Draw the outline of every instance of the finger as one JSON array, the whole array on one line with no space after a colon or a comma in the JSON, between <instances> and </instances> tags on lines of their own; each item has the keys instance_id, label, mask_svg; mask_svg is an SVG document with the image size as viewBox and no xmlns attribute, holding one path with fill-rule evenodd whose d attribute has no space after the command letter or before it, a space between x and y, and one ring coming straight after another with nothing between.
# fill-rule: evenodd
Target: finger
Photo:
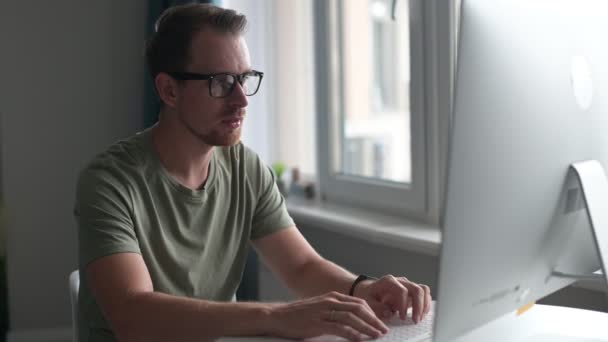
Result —
<instances>
[{"instance_id":1,"label":"finger","mask_svg":"<svg viewBox=\"0 0 608 342\"><path fill-rule=\"evenodd\" d=\"M425 292L423 288L417 284L407 281L401 281L401 284L408 289L408 293L410 298L412 302L412 318L416 323L420 322L425 306Z\"/></svg>"},{"instance_id":2,"label":"finger","mask_svg":"<svg viewBox=\"0 0 608 342\"><path fill-rule=\"evenodd\" d=\"M356 303L336 303L333 310L335 310L334 317L336 314L340 315L344 315L345 313L354 315L363 321L368 325L372 327L382 333L388 332L388 328L375 314L369 307L365 307L360 304Z\"/></svg>"},{"instance_id":3,"label":"finger","mask_svg":"<svg viewBox=\"0 0 608 342\"><path fill-rule=\"evenodd\" d=\"M398 315L403 321L406 317L407 309L410 304L407 289L403 288L404 289L400 290L398 295L394 295L385 299L385 303L392 308L392 314L398 313Z\"/></svg>"},{"instance_id":4,"label":"finger","mask_svg":"<svg viewBox=\"0 0 608 342\"><path fill-rule=\"evenodd\" d=\"M367 300L368 304L377 317L381 319L386 319L391 317L394 313L394 312L390 306L386 304L378 298L373 298L375 299L369 299Z\"/></svg>"},{"instance_id":5,"label":"finger","mask_svg":"<svg viewBox=\"0 0 608 342\"><path fill-rule=\"evenodd\" d=\"M347 302L355 304L363 305L366 309L368 309L370 313L375 315L377 313L376 312L370 305L366 300L356 297L350 296L337 292L331 292L330 295L334 298L341 302ZM335 307L333 306L335 305L331 305L330 309Z\"/></svg>"},{"instance_id":6,"label":"finger","mask_svg":"<svg viewBox=\"0 0 608 342\"><path fill-rule=\"evenodd\" d=\"M363 340L363 336L356 330L349 326L346 326L339 323L331 322L323 322L321 328L323 329L321 334L329 334L341 337L351 341L359 341Z\"/></svg>"},{"instance_id":7,"label":"finger","mask_svg":"<svg viewBox=\"0 0 608 342\"><path fill-rule=\"evenodd\" d=\"M410 293L409 289L404 286L398 282L400 288L397 288L398 294L396 297L395 305L396 303L395 311L399 311L399 315L402 320L405 320L409 306L412 304L409 297Z\"/></svg>"},{"instance_id":8,"label":"finger","mask_svg":"<svg viewBox=\"0 0 608 342\"><path fill-rule=\"evenodd\" d=\"M337 292L331 292L326 295L331 299L327 304L327 308L331 310L336 308L336 304L347 303L361 305L368 309L370 313L374 313L373 309L372 309L367 301L360 298L345 295L341 293Z\"/></svg>"},{"instance_id":9,"label":"finger","mask_svg":"<svg viewBox=\"0 0 608 342\"><path fill-rule=\"evenodd\" d=\"M400 312L400 316L402 320L405 320L407 317L407 312L412 306L412 300L410 296L408 296L407 299L407 306L406 304L407 309L403 311ZM414 318L414 316L412 316L412 321Z\"/></svg>"},{"instance_id":10,"label":"finger","mask_svg":"<svg viewBox=\"0 0 608 342\"><path fill-rule=\"evenodd\" d=\"M430 288L429 286L425 285L421 285L425 292L425 303L424 316L425 316L429 313L431 309L432 299Z\"/></svg>"},{"instance_id":11,"label":"finger","mask_svg":"<svg viewBox=\"0 0 608 342\"><path fill-rule=\"evenodd\" d=\"M386 296L383 301L386 307L390 309L390 315L391 317L398 312L400 318L405 319L404 316L408 309L403 309L404 306L409 308L409 300L407 295L407 291L408 290L404 289L398 292L400 293L395 295ZM405 291L405 294L402 292Z\"/></svg>"},{"instance_id":12,"label":"finger","mask_svg":"<svg viewBox=\"0 0 608 342\"><path fill-rule=\"evenodd\" d=\"M387 276L380 279L385 282L385 293L383 300L384 303L392 307L393 311L399 311L402 319L405 319L405 315L407 311L408 305L408 295L409 291L399 280L399 279L392 276Z\"/></svg>"},{"instance_id":13,"label":"finger","mask_svg":"<svg viewBox=\"0 0 608 342\"><path fill-rule=\"evenodd\" d=\"M382 330L378 329L371 324L360 317L356 314L352 312L346 311L338 311L334 313L334 319L336 323L340 323L351 327L357 331L368 336L375 338L382 336L384 332Z\"/></svg>"},{"instance_id":14,"label":"finger","mask_svg":"<svg viewBox=\"0 0 608 342\"><path fill-rule=\"evenodd\" d=\"M378 301L375 301L371 303L368 303L378 318L383 319L387 319L391 318L394 314L393 310L390 306Z\"/></svg>"}]
</instances>

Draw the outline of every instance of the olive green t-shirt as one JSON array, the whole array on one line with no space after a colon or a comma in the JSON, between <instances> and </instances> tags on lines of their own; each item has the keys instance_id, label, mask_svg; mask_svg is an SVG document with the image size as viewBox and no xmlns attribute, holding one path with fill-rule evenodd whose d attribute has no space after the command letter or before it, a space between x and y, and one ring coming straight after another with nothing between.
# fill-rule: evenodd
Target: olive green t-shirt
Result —
<instances>
[{"instance_id":1,"label":"olive green t-shirt","mask_svg":"<svg viewBox=\"0 0 608 342\"><path fill-rule=\"evenodd\" d=\"M149 271L155 291L173 295L219 301L229 301L233 299L241 279L247 257L249 241L262 237L294 224L286 209L284 201L276 186L273 173L256 154L241 143L228 147L215 147L210 165L208 178L202 190L192 190L176 182L162 166L151 140L151 130L147 130L126 140L120 141L98 156L81 172L77 187L75 214L78 223L79 265L81 280L79 299L79 341L95 342L116 340L92 294L84 273L85 267L94 260L114 253L131 252L141 254Z\"/></svg>"}]
</instances>

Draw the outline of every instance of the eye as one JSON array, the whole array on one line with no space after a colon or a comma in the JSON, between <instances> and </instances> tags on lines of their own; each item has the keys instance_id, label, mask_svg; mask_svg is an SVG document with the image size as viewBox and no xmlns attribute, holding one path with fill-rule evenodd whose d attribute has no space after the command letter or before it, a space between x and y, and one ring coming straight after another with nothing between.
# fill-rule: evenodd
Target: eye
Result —
<instances>
[{"instance_id":1,"label":"eye","mask_svg":"<svg viewBox=\"0 0 608 342\"><path fill-rule=\"evenodd\" d=\"M222 97L226 96L230 93L234 86L235 81L235 77L231 75L227 74L220 74L216 75L212 78L211 85L211 95L215 97Z\"/></svg>"},{"instance_id":2,"label":"eye","mask_svg":"<svg viewBox=\"0 0 608 342\"><path fill-rule=\"evenodd\" d=\"M215 77L215 79L218 85L223 88L230 88L234 82L234 78L230 75L219 75Z\"/></svg>"}]
</instances>

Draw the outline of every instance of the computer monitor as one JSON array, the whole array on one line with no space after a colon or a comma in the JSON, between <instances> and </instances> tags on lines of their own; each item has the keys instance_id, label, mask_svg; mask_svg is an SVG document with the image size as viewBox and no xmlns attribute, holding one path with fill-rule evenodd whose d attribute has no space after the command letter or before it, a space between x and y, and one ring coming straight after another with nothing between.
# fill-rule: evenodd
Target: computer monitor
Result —
<instances>
[{"instance_id":1,"label":"computer monitor","mask_svg":"<svg viewBox=\"0 0 608 342\"><path fill-rule=\"evenodd\" d=\"M608 170L608 0L462 0L454 108L451 131L446 194L442 225L443 231L435 327L435 342L450 341L494 319L573 283L575 279L554 276L554 272L586 274L598 270L606 261L608 194L604 170ZM582 179L587 183L584 196L573 164L582 167ZM594 208L595 236L592 232L587 208ZM604 248L604 259L598 258L597 246ZM591 165L596 175L587 175L586 167ZM598 161L587 164L575 164L587 160Z\"/></svg>"}]
</instances>

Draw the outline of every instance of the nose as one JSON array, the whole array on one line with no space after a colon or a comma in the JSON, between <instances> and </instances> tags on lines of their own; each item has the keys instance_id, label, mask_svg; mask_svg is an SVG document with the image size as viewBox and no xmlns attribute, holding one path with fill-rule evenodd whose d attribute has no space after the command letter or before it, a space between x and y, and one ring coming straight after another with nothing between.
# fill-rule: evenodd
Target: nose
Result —
<instances>
[{"instance_id":1,"label":"nose","mask_svg":"<svg viewBox=\"0 0 608 342\"><path fill-rule=\"evenodd\" d=\"M241 86L240 82L236 82L235 86L232 92L229 97L230 101L230 103L236 107L241 108L245 108L248 104L248 99L246 95L242 85Z\"/></svg>"}]
</instances>

